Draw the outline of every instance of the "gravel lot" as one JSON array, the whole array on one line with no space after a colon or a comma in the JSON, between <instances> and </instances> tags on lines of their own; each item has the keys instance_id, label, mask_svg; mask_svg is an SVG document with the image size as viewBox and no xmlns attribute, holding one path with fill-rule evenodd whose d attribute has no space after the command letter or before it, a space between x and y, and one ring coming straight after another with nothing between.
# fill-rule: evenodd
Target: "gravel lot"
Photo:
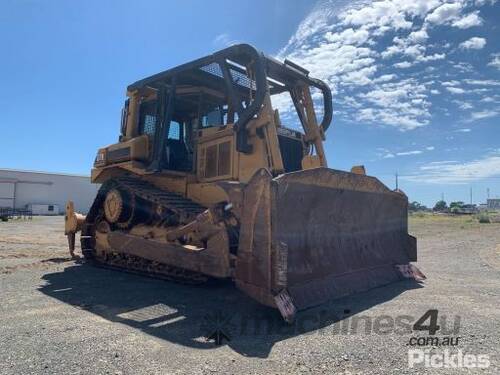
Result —
<instances>
[{"instance_id":1,"label":"gravel lot","mask_svg":"<svg viewBox=\"0 0 500 375\"><path fill-rule=\"evenodd\" d=\"M214 282L202 287L187 286L89 266L68 259L62 217L37 217L30 221L0 222L0 374L77 374L256 373L292 373L299 372L330 373L455 373L459 372L500 373L500 321L500 224L479 224L468 218L429 217L410 219L411 231L418 239L420 268L428 278L422 286L405 281L346 298L300 313L295 326L286 326L275 311L258 305L237 291L230 283ZM411 324L429 309L438 309L441 328L436 337L460 337L458 346L449 348L452 353L489 354L491 366L484 370L430 369L419 365L412 369L408 368L408 340L416 334L406 330L393 329L390 322L407 315ZM226 334L231 339L218 346L204 337L215 332ZM431 352L443 353L443 347L434 347ZM382 320L388 323L383 330Z\"/></svg>"}]
</instances>

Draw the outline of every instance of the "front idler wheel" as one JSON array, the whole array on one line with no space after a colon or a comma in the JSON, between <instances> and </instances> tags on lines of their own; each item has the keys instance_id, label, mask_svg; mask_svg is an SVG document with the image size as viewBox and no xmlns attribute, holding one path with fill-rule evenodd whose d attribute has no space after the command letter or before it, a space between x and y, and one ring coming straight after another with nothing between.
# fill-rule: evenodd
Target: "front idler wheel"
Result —
<instances>
[{"instance_id":1,"label":"front idler wheel","mask_svg":"<svg viewBox=\"0 0 500 375\"><path fill-rule=\"evenodd\" d=\"M104 207L104 214L106 219L109 223L114 224L121 228L126 229L132 224L135 208L135 198L133 194L122 189L113 188L107 194L103 205Z\"/></svg>"}]
</instances>

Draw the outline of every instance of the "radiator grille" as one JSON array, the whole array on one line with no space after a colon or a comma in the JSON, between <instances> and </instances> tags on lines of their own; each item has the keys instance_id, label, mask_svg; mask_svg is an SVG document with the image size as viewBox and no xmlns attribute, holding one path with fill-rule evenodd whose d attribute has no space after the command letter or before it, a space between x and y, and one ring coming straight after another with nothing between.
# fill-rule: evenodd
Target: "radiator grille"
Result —
<instances>
[{"instance_id":1,"label":"radiator grille","mask_svg":"<svg viewBox=\"0 0 500 375\"><path fill-rule=\"evenodd\" d=\"M206 155L205 178L209 178L217 176L217 163L218 153L217 146L219 145L211 145L206 148Z\"/></svg>"},{"instance_id":2,"label":"radiator grille","mask_svg":"<svg viewBox=\"0 0 500 375\"><path fill-rule=\"evenodd\" d=\"M130 158L130 151L131 153L130 147L124 147L126 148L121 148L116 150L108 151L107 154L107 161L109 162L113 162L125 160L129 160Z\"/></svg>"},{"instance_id":3,"label":"radiator grille","mask_svg":"<svg viewBox=\"0 0 500 375\"><path fill-rule=\"evenodd\" d=\"M211 178L221 176L226 176L231 174L231 145L230 141L220 143L208 146L203 149L201 161L201 172L204 178Z\"/></svg>"},{"instance_id":4,"label":"radiator grille","mask_svg":"<svg viewBox=\"0 0 500 375\"><path fill-rule=\"evenodd\" d=\"M220 143L218 146L218 173L216 173L220 176L229 175L230 173L230 155L231 157L230 148L230 142L223 142L225 143Z\"/></svg>"}]
</instances>

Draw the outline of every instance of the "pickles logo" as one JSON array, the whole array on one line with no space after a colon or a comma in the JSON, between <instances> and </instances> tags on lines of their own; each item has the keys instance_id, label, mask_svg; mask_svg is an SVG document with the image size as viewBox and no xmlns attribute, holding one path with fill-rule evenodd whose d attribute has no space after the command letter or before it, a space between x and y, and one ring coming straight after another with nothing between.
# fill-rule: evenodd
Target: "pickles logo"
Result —
<instances>
[{"instance_id":1,"label":"pickles logo","mask_svg":"<svg viewBox=\"0 0 500 375\"><path fill-rule=\"evenodd\" d=\"M429 368L488 368L490 365L489 355L483 354L476 355L472 354L465 354L460 350L453 354L450 350L446 349L441 353L431 353L431 349L413 349L408 351L408 367L413 368L419 365Z\"/></svg>"},{"instance_id":2,"label":"pickles logo","mask_svg":"<svg viewBox=\"0 0 500 375\"><path fill-rule=\"evenodd\" d=\"M427 310L413 325L413 331L427 332L427 336L412 336L407 344L416 348L408 350L408 367L412 368L420 366L427 368L488 368L490 364L489 354L477 354L463 353L462 350L453 351L449 349L459 345L461 336L435 336L439 331L443 331L442 323L438 325L438 309ZM441 352L437 349L440 347L448 347ZM426 346L429 348L417 348Z\"/></svg>"}]
</instances>

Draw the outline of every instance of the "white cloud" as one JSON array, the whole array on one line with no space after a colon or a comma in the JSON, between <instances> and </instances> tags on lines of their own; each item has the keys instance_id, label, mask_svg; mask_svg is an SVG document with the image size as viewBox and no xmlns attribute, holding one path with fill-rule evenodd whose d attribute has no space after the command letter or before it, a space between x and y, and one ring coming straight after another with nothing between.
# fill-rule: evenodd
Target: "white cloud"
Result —
<instances>
[{"instance_id":1,"label":"white cloud","mask_svg":"<svg viewBox=\"0 0 500 375\"><path fill-rule=\"evenodd\" d=\"M499 112L495 110L482 110L484 111L473 112L469 120L470 122L472 121L485 119L489 118L494 117L500 114L500 112Z\"/></svg>"},{"instance_id":2,"label":"white cloud","mask_svg":"<svg viewBox=\"0 0 500 375\"><path fill-rule=\"evenodd\" d=\"M386 59L391 57L402 52L400 47L396 45L391 45L393 46L389 46L386 50L381 53L382 58Z\"/></svg>"},{"instance_id":3,"label":"white cloud","mask_svg":"<svg viewBox=\"0 0 500 375\"><path fill-rule=\"evenodd\" d=\"M359 97L366 102L368 107L358 112L356 119L373 122L378 122L397 127L403 130L413 129L427 124L429 115L428 110L429 103L425 94L426 90L425 85L419 83L414 79L400 80L402 81L386 82L378 85L372 90L366 93L359 94Z\"/></svg>"},{"instance_id":4,"label":"white cloud","mask_svg":"<svg viewBox=\"0 0 500 375\"><path fill-rule=\"evenodd\" d=\"M387 27L398 30L399 29L410 29L413 23L406 19L405 14L398 6L397 2L389 1L380 1L378 2L373 2L368 6L364 6L360 8L348 9L340 16L344 25L359 26L363 26L368 29Z\"/></svg>"},{"instance_id":5,"label":"white cloud","mask_svg":"<svg viewBox=\"0 0 500 375\"><path fill-rule=\"evenodd\" d=\"M434 53L436 54L430 55L425 55L427 56L422 55L417 57L416 60L420 62L424 62L431 61L440 60L444 59L446 55L444 54Z\"/></svg>"},{"instance_id":6,"label":"white cloud","mask_svg":"<svg viewBox=\"0 0 500 375\"><path fill-rule=\"evenodd\" d=\"M299 47L305 47L304 42L307 42L309 38L311 38L319 34L326 33L331 28L332 20L337 12L341 11L341 8L337 7L332 7L328 4L324 2L318 1L313 9L303 21L299 24L298 28L285 47L280 51L278 55L286 55L288 51L294 50ZM347 6L351 4L346 4Z\"/></svg>"},{"instance_id":7,"label":"white cloud","mask_svg":"<svg viewBox=\"0 0 500 375\"><path fill-rule=\"evenodd\" d=\"M485 38L477 37L473 37L469 39L461 43L460 43L459 47L463 49L482 49L486 44L486 40Z\"/></svg>"},{"instance_id":8,"label":"white cloud","mask_svg":"<svg viewBox=\"0 0 500 375\"><path fill-rule=\"evenodd\" d=\"M358 70L349 72L342 76L342 84L349 84L359 86L370 84L372 82L371 78L376 71L377 67L373 65L372 66L368 66Z\"/></svg>"},{"instance_id":9,"label":"white cloud","mask_svg":"<svg viewBox=\"0 0 500 375\"><path fill-rule=\"evenodd\" d=\"M459 107L460 108L464 110L468 110L473 108L472 104L469 104L471 103L460 100L452 100L450 101L458 105Z\"/></svg>"},{"instance_id":10,"label":"white cloud","mask_svg":"<svg viewBox=\"0 0 500 375\"><path fill-rule=\"evenodd\" d=\"M430 14L424 20L429 23L434 24L440 25L447 24L453 21L457 20L461 13L462 5L459 1L454 3L446 3L438 7Z\"/></svg>"},{"instance_id":11,"label":"white cloud","mask_svg":"<svg viewBox=\"0 0 500 375\"><path fill-rule=\"evenodd\" d=\"M295 110L293 102L288 92L284 92L280 94L273 95L271 99L273 108L278 109L283 121L287 117L294 118L291 115Z\"/></svg>"},{"instance_id":12,"label":"white cloud","mask_svg":"<svg viewBox=\"0 0 500 375\"><path fill-rule=\"evenodd\" d=\"M412 151L399 152L395 154L397 155L400 156L405 156L421 154L424 151L418 150L414 150Z\"/></svg>"},{"instance_id":13,"label":"white cloud","mask_svg":"<svg viewBox=\"0 0 500 375\"><path fill-rule=\"evenodd\" d=\"M500 54L493 54L492 56L493 58L487 65L495 68L500 70Z\"/></svg>"},{"instance_id":14,"label":"white cloud","mask_svg":"<svg viewBox=\"0 0 500 375\"><path fill-rule=\"evenodd\" d=\"M231 38L229 34L227 33L223 33L218 35L214 38L212 42L215 46L220 47L227 47L238 43L238 41Z\"/></svg>"},{"instance_id":15,"label":"white cloud","mask_svg":"<svg viewBox=\"0 0 500 375\"><path fill-rule=\"evenodd\" d=\"M474 69L472 65L468 63L462 62L458 62L453 65L453 67L462 72L472 72Z\"/></svg>"},{"instance_id":16,"label":"white cloud","mask_svg":"<svg viewBox=\"0 0 500 375\"><path fill-rule=\"evenodd\" d=\"M352 108L361 108L362 106L362 104L357 100L353 97L349 96L345 96L344 98L343 96L343 102L348 106Z\"/></svg>"},{"instance_id":17,"label":"white cloud","mask_svg":"<svg viewBox=\"0 0 500 375\"><path fill-rule=\"evenodd\" d=\"M443 161L434 161L427 163L430 165L437 165L450 164L454 164L459 162L455 160L445 160Z\"/></svg>"},{"instance_id":18,"label":"white cloud","mask_svg":"<svg viewBox=\"0 0 500 375\"><path fill-rule=\"evenodd\" d=\"M465 92L465 90L461 88L457 87L446 87L446 88L450 93L455 94L464 94Z\"/></svg>"},{"instance_id":19,"label":"white cloud","mask_svg":"<svg viewBox=\"0 0 500 375\"><path fill-rule=\"evenodd\" d=\"M327 32L325 35L325 39L331 42L337 43L340 42L343 44L348 44L359 45L363 44L367 42L369 38L369 32L366 30L361 28L355 30L350 28L342 31L343 32L335 33Z\"/></svg>"},{"instance_id":20,"label":"white cloud","mask_svg":"<svg viewBox=\"0 0 500 375\"><path fill-rule=\"evenodd\" d=\"M385 74L373 79L374 84L375 83L385 82L393 80L398 77L397 76L396 74Z\"/></svg>"},{"instance_id":21,"label":"white cloud","mask_svg":"<svg viewBox=\"0 0 500 375\"><path fill-rule=\"evenodd\" d=\"M404 27L412 25L401 21L405 18L404 13L397 15L401 11L398 4L388 1L389 5L380 7L381 4L370 3L359 9L352 8L336 13L341 15L337 20L327 20L322 16L329 11L331 4L323 1L324 13L317 9L312 13L320 17L319 25L311 21L310 16L302 23L297 32L290 40L286 48L282 49L280 58L286 57L299 64L310 71L314 76L324 80L332 87L346 96L352 98L345 101L346 108L355 108L354 117L358 120L379 124L391 125L403 130L411 129L428 124L428 103L421 98L411 98L418 102L394 103L390 108L384 109L375 105L371 108L360 96L359 92L351 93L356 87L362 87L386 90L379 86L395 80L394 87L408 85L397 81L398 77L394 74L386 74L376 77L375 75L379 68L376 62L378 53L370 47L370 38L384 33L380 29L384 27ZM369 13L364 23L358 25L359 17L365 12ZM425 1L416 0L426 9L428 5ZM383 15L383 9L387 9L391 13L387 17ZM404 96L400 100L407 100ZM286 108L293 108L287 104ZM420 92L421 97L426 96Z\"/></svg>"},{"instance_id":22,"label":"white cloud","mask_svg":"<svg viewBox=\"0 0 500 375\"><path fill-rule=\"evenodd\" d=\"M387 149L383 148L379 148L378 150L383 152L383 154L381 153L377 154L383 158L383 159L394 158L398 156L405 156L418 155L423 153L426 151L431 151L435 150L435 146L428 146L423 150L413 150L407 151L393 152ZM414 145L415 143L416 142L411 143Z\"/></svg>"},{"instance_id":23,"label":"white cloud","mask_svg":"<svg viewBox=\"0 0 500 375\"><path fill-rule=\"evenodd\" d=\"M409 33L408 40L414 43L418 43L425 42L428 38L429 37L427 32L426 29L423 29Z\"/></svg>"},{"instance_id":24,"label":"white cloud","mask_svg":"<svg viewBox=\"0 0 500 375\"><path fill-rule=\"evenodd\" d=\"M394 44L386 48L386 50L381 53L382 58L387 59L397 55L401 55L406 56L418 62L424 62L445 59L445 53L435 53L431 55L425 55L427 47L417 42L424 42L429 37L425 29L422 29L418 31L410 33L407 39L396 37L393 40ZM409 66L404 62L403 63L402 68Z\"/></svg>"},{"instance_id":25,"label":"white cloud","mask_svg":"<svg viewBox=\"0 0 500 375\"><path fill-rule=\"evenodd\" d=\"M417 57L422 55L425 51L425 47L424 47L420 45L413 45L406 47L403 52L403 54L413 58L417 58Z\"/></svg>"},{"instance_id":26,"label":"white cloud","mask_svg":"<svg viewBox=\"0 0 500 375\"><path fill-rule=\"evenodd\" d=\"M468 89L467 91L471 93L478 93L476 94L485 93L491 91L491 88L476 88L474 89Z\"/></svg>"},{"instance_id":27,"label":"white cloud","mask_svg":"<svg viewBox=\"0 0 500 375\"><path fill-rule=\"evenodd\" d=\"M488 86L500 86L500 81L492 80L487 80L489 79L484 80L476 79L464 79L464 82L471 85Z\"/></svg>"},{"instance_id":28,"label":"white cloud","mask_svg":"<svg viewBox=\"0 0 500 375\"><path fill-rule=\"evenodd\" d=\"M324 43L308 49L299 49L292 52L288 56L291 60L299 64L314 73L314 76L324 80L333 85L342 81L342 75L361 70L369 66L371 68L363 72L367 74L367 79L363 79L363 82L367 82L368 78L374 73L374 65L376 53L367 47L359 47L351 45L343 45L339 43Z\"/></svg>"},{"instance_id":29,"label":"white cloud","mask_svg":"<svg viewBox=\"0 0 500 375\"><path fill-rule=\"evenodd\" d=\"M499 0L475 0L474 3L474 5L479 6L479 7L484 5L486 4L493 5Z\"/></svg>"},{"instance_id":30,"label":"white cloud","mask_svg":"<svg viewBox=\"0 0 500 375\"><path fill-rule=\"evenodd\" d=\"M492 96L486 96L482 98L481 98L480 102L487 103L493 103L500 104L500 95L494 95Z\"/></svg>"},{"instance_id":31,"label":"white cloud","mask_svg":"<svg viewBox=\"0 0 500 375\"><path fill-rule=\"evenodd\" d=\"M461 132L466 133L471 132L471 129L469 128L461 128L463 129L458 129L454 131L457 132Z\"/></svg>"},{"instance_id":32,"label":"white cloud","mask_svg":"<svg viewBox=\"0 0 500 375\"><path fill-rule=\"evenodd\" d=\"M404 62L397 63L393 65L393 66L397 68L401 68L405 69L411 67L413 64L411 62L407 61L402 61Z\"/></svg>"},{"instance_id":33,"label":"white cloud","mask_svg":"<svg viewBox=\"0 0 500 375\"><path fill-rule=\"evenodd\" d=\"M483 22L482 18L480 17L479 16L479 11L475 11L453 22L452 21L452 26L459 27L457 28L464 29L469 28L474 26L478 26L482 24Z\"/></svg>"},{"instance_id":34,"label":"white cloud","mask_svg":"<svg viewBox=\"0 0 500 375\"><path fill-rule=\"evenodd\" d=\"M455 86L460 84L460 82L455 80L450 80L452 81L445 81L441 82L442 85L447 87L450 86Z\"/></svg>"},{"instance_id":35,"label":"white cloud","mask_svg":"<svg viewBox=\"0 0 500 375\"><path fill-rule=\"evenodd\" d=\"M495 154L484 156L483 158L465 162L434 162L428 163L420 167L419 173L413 176L404 176L400 178L411 181L434 184L462 184L487 178L500 176L500 155Z\"/></svg>"},{"instance_id":36,"label":"white cloud","mask_svg":"<svg viewBox=\"0 0 500 375\"><path fill-rule=\"evenodd\" d=\"M409 130L429 124L431 116L431 96L441 94L436 85L442 68L449 68L445 75L450 83L456 78L458 72L473 70L470 64L448 59L455 53L450 44L443 41L428 44L430 38L435 39L436 26L441 25L465 29L483 22L478 11L472 8L473 4L463 0L320 0L311 13L302 21L297 30L277 57L281 59L288 58L310 71L312 76L322 79L331 87L339 104L336 109L338 117L353 123L359 122L381 126L388 125L400 130ZM461 80L446 87L447 91L454 94L473 93L489 85L468 86ZM387 39L393 43L380 51L381 40L384 44ZM288 103L278 108L293 110L293 106ZM467 44L479 43L473 37ZM451 113L443 110L444 115Z\"/></svg>"}]
</instances>

